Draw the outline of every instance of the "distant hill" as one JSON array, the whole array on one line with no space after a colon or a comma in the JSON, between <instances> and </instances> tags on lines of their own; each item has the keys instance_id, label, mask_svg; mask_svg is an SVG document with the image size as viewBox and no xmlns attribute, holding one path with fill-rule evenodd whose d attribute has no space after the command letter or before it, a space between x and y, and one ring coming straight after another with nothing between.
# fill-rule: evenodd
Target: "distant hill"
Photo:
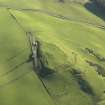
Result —
<instances>
[{"instance_id":1,"label":"distant hill","mask_svg":"<svg viewBox=\"0 0 105 105\"><path fill-rule=\"evenodd\" d=\"M65 2L71 2L82 3L83 4L91 0L57 0L64 3Z\"/></svg>"},{"instance_id":2,"label":"distant hill","mask_svg":"<svg viewBox=\"0 0 105 105\"><path fill-rule=\"evenodd\" d=\"M105 0L95 0L100 6L105 7Z\"/></svg>"}]
</instances>

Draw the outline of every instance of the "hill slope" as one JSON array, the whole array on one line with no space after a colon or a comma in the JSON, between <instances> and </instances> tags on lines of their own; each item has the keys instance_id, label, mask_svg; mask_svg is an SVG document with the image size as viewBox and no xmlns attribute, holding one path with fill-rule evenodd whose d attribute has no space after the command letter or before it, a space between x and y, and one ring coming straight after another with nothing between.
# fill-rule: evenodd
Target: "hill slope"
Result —
<instances>
[{"instance_id":1,"label":"hill slope","mask_svg":"<svg viewBox=\"0 0 105 105\"><path fill-rule=\"evenodd\" d=\"M104 67L105 59L104 49L105 39L104 20L89 11L84 5L68 1L63 4L58 2L55 0L30 0L30 2L27 0L0 0L0 45L0 90L0 104L3 105L29 105L29 104L33 105L37 104L38 105L72 105L105 105L105 82L104 78L105 74L105 65ZM48 62L46 65L48 69L56 71L55 73L44 78L42 80L47 88L50 95L47 92L42 83L34 72L32 67L32 63L27 62L30 52L28 40L25 32L30 31L41 43L41 47L44 55ZM95 5L94 9L99 10Z\"/></svg>"}]
</instances>

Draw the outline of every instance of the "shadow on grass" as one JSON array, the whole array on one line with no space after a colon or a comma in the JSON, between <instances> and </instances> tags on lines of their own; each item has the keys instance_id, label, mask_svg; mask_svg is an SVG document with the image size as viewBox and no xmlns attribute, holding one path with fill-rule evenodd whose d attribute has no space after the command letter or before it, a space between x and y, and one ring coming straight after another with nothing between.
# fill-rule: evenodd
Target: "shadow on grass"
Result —
<instances>
[{"instance_id":1,"label":"shadow on grass","mask_svg":"<svg viewBox=\"0 0 105 105\"><path fill-rule=\"evenodd\" d=\"M91 55L95 57L98 61L105 62L105 57L99 54L93 49L89 48L85 48L85 51L89 53Z\"/></svg>"},{"instance_id":2,"label":"shadow on grass","mask_svg":"<svg viewBox=\"0 0 105 105\"><path fill-rule=\"evenodd\" d=\"M97 6L99 5L94 2L96 1L91 1L93 2L89 2L84 5L88 11L92 12L94 14L104 20L105 20L105 9L100 6Z\"/></svg>"},{"instance_id":3,"label":"shadow on grass","mask_svg":"<svg viewBox=\"0 0 105 105\"><path fill-rule=\"evenodd\" d=\"M44 65L42 65L42 67L38 75L42 78L47 78L48 75L52 75L55 71Z\"/></svg>"},{"instance_id":4,"label":"shadow on grass","mask_svg":"<svg viewBox=\"0 0 105 105\"><path fill-rule=\"evenodd\" d=\"M92 88L88 82L83 78L82 74L79 70L73 69L72 69L71 73L76 80L79 85L81 90L86 93L90 95L95 96L95 95Z\"/></svg>"},{"instance_id":5,"label":"shadow on grass","mask_svg":"<svg viewBox=\"0 0 105 105\"><path fill-rule=\"evenodd\" d=\"M39 76L43 78L47 78L47 76L53 74L55 71L45 66L42 67L44 68L42 68L40 73Z\"/></svg>"},{"instance_id":6,"label":"shadow on grass","mask_svg":"<svg viewBox=\"0 0 105 105\"><path fill-rule=\"evenodd\" d=\"M105 77L105 68L103 67L99 64L97 64L91 61L86 60L86 61L89 65L90 66L94 67L97 73L103 77Z\"/></svg>"}]
</instances>

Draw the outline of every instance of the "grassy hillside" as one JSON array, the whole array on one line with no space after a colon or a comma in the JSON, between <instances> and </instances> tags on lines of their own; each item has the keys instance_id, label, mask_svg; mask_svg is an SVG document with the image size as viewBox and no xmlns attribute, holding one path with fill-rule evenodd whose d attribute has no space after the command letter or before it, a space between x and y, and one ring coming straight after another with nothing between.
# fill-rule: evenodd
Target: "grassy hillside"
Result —
<instances>
[{"instance_id":1,"label":"grassy hillside","mask_svg":"<svg viewBox=\"0 0 105 105\"><path fill-rule=\"evenodd\" d=\"M52 105L104 105L105 103L105 65L104 67L105 61L105 53L104 45L105 43L104 16L103 19L94 14L87 9L85 5L74 2L70 2L69 0L62 4L55 0L29 0L31 1L25 0L0 0L0 59L0 105ZM28 40L25 32L29 31L40 41L43 54L47 60L46 69L55 71L55 73L46 77L42 78L42 80L49 91L47 92L42 83L37 76L33 70L31 62L27 62L30 52ZM98 10L98 7L92 8ZM13 15L16 19L16 20L12 17Z\"/></svg>"}]
</instances>

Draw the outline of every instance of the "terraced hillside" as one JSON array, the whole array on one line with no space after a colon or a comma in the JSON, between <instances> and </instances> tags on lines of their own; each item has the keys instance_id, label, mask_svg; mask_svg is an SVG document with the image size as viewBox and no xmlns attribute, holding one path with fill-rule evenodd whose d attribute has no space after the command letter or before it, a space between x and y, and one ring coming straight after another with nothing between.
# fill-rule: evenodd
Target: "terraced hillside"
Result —
<instances>
[{"instance_id":1,"label":"terraced hillside","mask_svg":"<svg viewBox=\"0 0 105 105\"><path fill-rule=\"evenodd\" d=\"M69 0L65 0L64 4L56 0L0 0L0 105L105 105L105 50L104 46L105 42L105 28L104 15L101 10L92 2L88 2L84 0L84 2L72 2ZM45 70L54 71L52 74L39 78L37 74L34 72L32 62L28 61L30 53L30 47L26 33L30 31L41 44L41 50L44 57L43 63L45 64Z\"/></svg>"}]
</instances>

